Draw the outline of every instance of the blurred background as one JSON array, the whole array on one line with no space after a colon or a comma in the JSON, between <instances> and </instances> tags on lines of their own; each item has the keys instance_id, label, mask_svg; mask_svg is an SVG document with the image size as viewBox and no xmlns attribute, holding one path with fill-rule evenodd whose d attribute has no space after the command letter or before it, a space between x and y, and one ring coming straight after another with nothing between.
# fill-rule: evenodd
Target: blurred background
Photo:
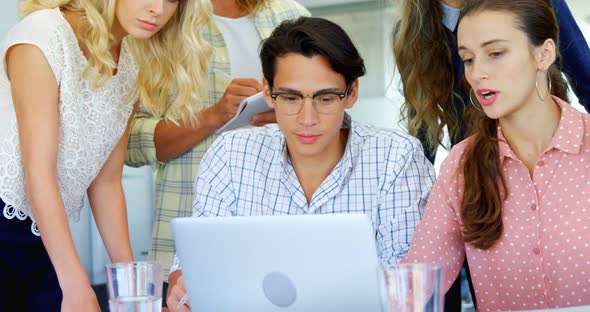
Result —
<instances>
[{"instance_id":1,"label":"blurred background","mask_svg":"<svg viewBox=\"0 0 590 312\"><path fill-rule=\"evenodd\" d=\"M394 25L399 17L397 12L398 0L299 0L313 15L327 18L339 24L349 33L364 59L367 67L367 75L360 80L360 98L356 105L350 112L353 118L362 122L388 128L400 128L399 119L399 111L403 98L399 92L399 82L395 73L391 45L391 33ZM142 168L125 168L123 182L128 207L130 234L136 261L146 259L151 237L153 190L153 174L150 167ZM105 284L105 266L109 260L90 213L90 209L84 208L78 222L71 222L71 227L79 253L93 284ZM590 0L568 0L567 2L585 36L586 41L590 42ZM18 19L17 14L18 0L1 0L0 5L0 36L2 37ZM440 148L435 164L440 164L446 153ZM572 93L573 105L580 107Z\"/></svg>"}]
</instances>

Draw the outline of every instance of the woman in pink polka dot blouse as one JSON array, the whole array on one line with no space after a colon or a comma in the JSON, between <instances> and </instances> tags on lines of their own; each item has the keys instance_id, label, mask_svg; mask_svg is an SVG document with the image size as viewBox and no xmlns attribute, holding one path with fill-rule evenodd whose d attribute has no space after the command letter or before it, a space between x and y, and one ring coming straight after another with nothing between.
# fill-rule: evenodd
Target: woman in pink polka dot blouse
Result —
<instances>
[{"instance_id":1,"label":"woman in pink polka dot blouse","mask_svg":"<svg viewBox=\"0 0 590 312\"><path fill-rule=\"evenodd\" d=\"M465 67L465 76L471 88L469 97L476 108L467 119L472 123L473 135L453 148L441 168L440 176L433 187L422 222L418 225L410 250L404 262L438 263L446 266L446 290L459 273L465 254L468 260L479 309L483 311L542 309L590 304L590 116L573 109L567 102L567 86L555 65L558 36L558 28L549 0L483 0L468 2L462 12L458 30L458 50Z\"/></svg>"}]
</instances>

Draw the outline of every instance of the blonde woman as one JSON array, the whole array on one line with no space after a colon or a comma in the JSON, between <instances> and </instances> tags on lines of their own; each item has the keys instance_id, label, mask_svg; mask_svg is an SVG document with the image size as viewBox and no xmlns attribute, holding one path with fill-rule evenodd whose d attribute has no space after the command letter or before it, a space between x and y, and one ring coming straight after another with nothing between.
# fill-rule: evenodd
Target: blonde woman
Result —
<instances>
[{"instance_id":1,"label":"blonde woman","mask_svg":"<svg viewBox=\"0 0 590 312\"><path fill-rule=\"evenodd\" d=\"M129 145L126 163L131 166L157 165L157 171L154 210L154 224L149 258L163 263L164 267L170 268L174 255L174 245L169 221L176 216L191 216L194 197L193 185L203 155L216 138L215 131L234 115L241 100L262 90L262 69L258 53L259 44L261 40L268 37L274 28L284 20L309 15L308 11L295 1L291 0L212 0L214 14L205 31L204 37L215 49L209 74L208 100L204 103L195 101L190 103L198 113L190 112L189 116L198 117L198 125L166 122L168 114L155 114L148 112L140 105L137 116L131 124ZM274 120L274 113L258 115L252 123L260 125Z\"/></svg>"},{"instance_id":2,"label":"blonde woman","mask_svg":"<svg viewBox=\"0 0 590 312\"><path fill-rule=\"evenodd\" d=\"M187 103L198 100L200 88L205 80L205 64L199 56L207 57L210 48L198 34L200 26L211 12L208 0L24 0L21 7L24 18L12 28L0 45L3 60L0 65L0 203L4 217L0 217L0 283L3 289L0 293L1 307L14 311L99 311L97 300L74 246L68 224L67 216L77 217L83 204L83 197L87 192L97 224L112 262L132 261L121 177L127 142L128 123L138 97L148 110L160 115L165 108L171 118L178 118L193 109ZM175 94L168 96L174 77ZM169 97L169 106L163 106Z\"/></svg>"}]
</instances>

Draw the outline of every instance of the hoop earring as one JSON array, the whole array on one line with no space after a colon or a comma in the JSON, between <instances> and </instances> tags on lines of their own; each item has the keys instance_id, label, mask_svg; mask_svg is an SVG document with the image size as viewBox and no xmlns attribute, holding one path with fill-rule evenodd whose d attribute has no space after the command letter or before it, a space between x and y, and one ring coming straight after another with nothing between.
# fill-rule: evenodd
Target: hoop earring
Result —
<instances>
[{"instance_id":1,"label":"hoop earring","mask_svg":"<svg viewBox=\"0 0 590 312\"><path fill-rule=\"evenodd\" d=\"M552 85L551 78L549 70L547 70L546 73L547 73L548 87L548 96L552 95L551 94L552 89ZM543 102L548 97L543 98L540 94L538 84L538 79L536 79L535 82L536 93L539 99Z\"/></svg>"},{"instance_id":2,"label":"hoop earring","mask_svg":"<svg viewBox=\"0 0 590 312\"><path fill-rule=\"evenodd\" d=\"M470 88L469 95L469 99L472 106L477 110L481 112L483 112L483 109L477 106L472 99L471 93L474 93L472 88Z\"/></svg>"}]
</instances>

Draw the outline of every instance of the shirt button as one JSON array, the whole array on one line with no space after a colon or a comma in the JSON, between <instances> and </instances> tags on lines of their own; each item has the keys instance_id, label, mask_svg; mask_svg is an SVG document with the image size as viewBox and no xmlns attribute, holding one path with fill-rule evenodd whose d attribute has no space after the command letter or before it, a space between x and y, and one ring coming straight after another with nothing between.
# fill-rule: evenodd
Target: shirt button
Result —
<instances>
[{"instance_id":1,"label":"shirt button","mask_svg":"<svg viewBox=\"0 0 590 312\"><path fill-rule=\"evenodd\" d=\"M544 160L543 162L542 160L538 162L537 165L540 167L544 166Z\"/></svg>"},{"instance_id":2,"label":"shirt button","mask_svg":"<svg viewBox=\"0 0 590 312\"><path fill-rule=\"evenodd\" d=\"M532 204L531 206L531 210L535 211L537 207L537 205L536 204Z\"/></svg>"},{"instance_id":3,"label":"shirt button","mask_svg":"<svg viewBox=\"0 0 590 312\"><path fill-rule=\"evenodd\" d=\"M537 294L538 301L539 300L543 300L545 299L545 295L542 293L541 293Z\"/></svg>"},{"instance_id":4,"label":"shirt button","mask_svg":"<svg viewBox=\"0 0 590 312\"><path fill-rule=\"evenodd\" d=\"M534 248L533 251L535 255L539 255L540 253L540 249L538 248Z\"/></svg>"}]
</instances>

